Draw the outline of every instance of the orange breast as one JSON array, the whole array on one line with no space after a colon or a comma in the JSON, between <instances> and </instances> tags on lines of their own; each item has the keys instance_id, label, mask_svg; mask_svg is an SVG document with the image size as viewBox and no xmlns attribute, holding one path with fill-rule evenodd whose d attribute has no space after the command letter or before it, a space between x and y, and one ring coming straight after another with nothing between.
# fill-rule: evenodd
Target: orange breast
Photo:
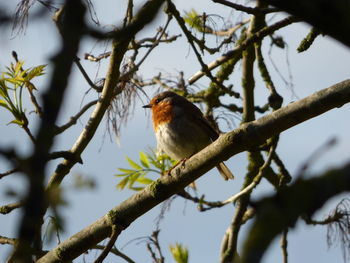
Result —
<instances>
[{"instance_id":1,"label":"orange breast","mask_svg":"<svg viewBox=\"0 0 350 263\"><path fill-rule=\"evenodd\" d=\"M157 131L158 127L158 125L165 123L169 123L172 120L173 116L172 105L168 102L163 102L156 105L155 104L152 108L152 112L153 126L155 131Z\"/></svg>"}]
</instances>

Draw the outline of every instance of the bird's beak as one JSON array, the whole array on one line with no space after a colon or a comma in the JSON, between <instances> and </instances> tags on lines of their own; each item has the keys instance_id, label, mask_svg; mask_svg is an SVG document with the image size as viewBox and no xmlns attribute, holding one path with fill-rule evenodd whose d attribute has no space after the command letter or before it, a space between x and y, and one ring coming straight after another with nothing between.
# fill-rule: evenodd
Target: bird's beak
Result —
<instances>
[{"instance_id":1,"label":"bird's beak","mask_svg":"<svg viewBox=\"0 0 350 263\"><path fill-rule=\"evenodd\" d=\"M141 107L145 108L151 108L153 106L150 104L148 104Z\"/></svg>"}]
</instances>

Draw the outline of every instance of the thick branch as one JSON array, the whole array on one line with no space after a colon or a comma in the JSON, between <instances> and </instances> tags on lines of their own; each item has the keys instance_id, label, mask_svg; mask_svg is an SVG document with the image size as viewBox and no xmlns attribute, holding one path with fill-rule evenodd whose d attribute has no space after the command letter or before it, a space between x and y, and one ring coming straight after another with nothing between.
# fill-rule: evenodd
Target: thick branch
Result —
<instances>
[{"instance_id":1,"label":"thick branch","mask_svg":"<svg viewBox=\"0 0 350 263\"><path fill-rule=\"evenodd\" d=\"M226 160L236 154L261 144L269 138L305 121L321 114L336 107L340 107L346 103L350 102L350 80L346 80L331 87L315 93L302 100L292 103L278 110L255 121L249 123L243 124L240 128L220 136L217 140L207 147L187 160L185 166L178 166L174 168L168 176L164 176L160 178L155 182L126 200L95 222L89 226L62 243L42 257L38 262L61 262L73 259L88 249L92 247L110 235L114 224L121 229L127 228L132 222L157 205L171 196L179 192L186 186L211 169L220 162Z\"/></svg>"},{"instance_id":2,"label":"thick branch","mask_svg":"<svg viewBox=\"0 0 350 263\"><path fill-rule=\"evenodd\" d=\"M28 162L28 166L23 167L29 181L29 190L24 203L24 209L19 228L19 243L15 251L10 260L14 262L31 262L31 256L34 252L32 246L33 242L36 250L40 250L41 242L41 225L45 211L47 201L44 196L44 189L45 169L55 133L55 123L62 105L62 101L68 81L73 61L72 57L77 53L82 32L85 8L80 1L66 1L66 5L65 14L62 25L62 46L53 59L54 63L54 68L49 87L43 95L43 108L42 117L37 134L33 152Z\"/></svg>"},{"instance_id":3,"label":"thick branch","mask_svg":"<svg viewBox=\"0 0 350 263\"><path fill-rule=\"evenodd\" d=\"M255 263L260 262L263 257L264 253L274 238L288 227L293 227L300 216L304 214L311 215L324 205L324 203L332 197L343 192L350 190L350 162L343 167L336 169L329 170L320 176L309 179L300 179L290 186L285 188L271 197L263 199L256 204L256 219L247 236L244 246L241 263Z\"/></svg>"}]
</instances>

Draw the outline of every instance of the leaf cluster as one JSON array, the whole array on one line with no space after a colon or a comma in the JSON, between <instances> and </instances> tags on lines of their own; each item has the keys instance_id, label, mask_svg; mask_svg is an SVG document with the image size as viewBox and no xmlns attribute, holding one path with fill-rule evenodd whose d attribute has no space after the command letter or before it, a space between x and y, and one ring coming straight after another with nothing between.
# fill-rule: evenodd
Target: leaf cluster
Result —
<instances>
[{"instance_id":1,"label":"leaf cluster","mask_svg":"<svg viewBox=\"0 0 350 263\"><path fill-rule=\"evenodd\" d=\"M176 262L177 263L186 263L188 262L189 254L188 248L184 247L181 243L177 243L173 246L170 246L169 248L171 253L173 257Z\"/></svg>"},{"instance_id":2,"label":"leaf cluster","mask_svg":"<svg viewBox=\"0 0 350 263\"><path fill-rule=\"evenodd\" d=\"M154 180L149 177L149 173L154 173L161 176L165 174L167 170L171 168L176 162L166 155L162 154L158 155L152 151L151 153L146 153L140 150L139 156L139 160L135 161L127 156L125 158L129 164L130 168L118 168L120 173L116 174L115 176L124 178L117 184L117 189L122 190L126 187L131 190L138 191L142 190L146 186L154 181Z\"/></svg>"},{"instance_id":3,"label":"leaf cluster","mask_svg":"<svg viewBox=\"0 0 350 263\"><path fill-rule=\"evenodd\" d=\"M6 67L6 71L1 73L0 84L0 106L8 111L13 115L14 119L10 122L18 125L25 128L28 124L28 122L23 104L23 90L26 89L31 93L32 91L36 89L32 81L35 78L44 74L44 72L46 65L41 65L31 68L23 69L24 61L18 61L14 64L12 62L10 67Z\"/></svg>"}]
</instances>

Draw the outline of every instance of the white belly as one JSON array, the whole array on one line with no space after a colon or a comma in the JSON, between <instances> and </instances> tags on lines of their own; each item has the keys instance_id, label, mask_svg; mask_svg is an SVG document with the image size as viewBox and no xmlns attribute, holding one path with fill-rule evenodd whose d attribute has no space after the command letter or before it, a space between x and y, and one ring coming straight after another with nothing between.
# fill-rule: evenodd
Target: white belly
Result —
<instances>
[{"instance_id":1,"label":"white belly","mask_svg":"<svg viewBox=\"0 0 350 263\"><path fill-rule=\"evenodd\" d=\"M196 126L191 123L177 122L179 123L173 122L173 125L166 124L162 124L158 126L156 133L158 151L159 149L175 160L181 160L189 157L196 153L211 143L211 141L208 135ZM182 129L178 129L177 125L181 125ZM178 132L173 132L175 130Z\"/></svg>"}]
</instances>

